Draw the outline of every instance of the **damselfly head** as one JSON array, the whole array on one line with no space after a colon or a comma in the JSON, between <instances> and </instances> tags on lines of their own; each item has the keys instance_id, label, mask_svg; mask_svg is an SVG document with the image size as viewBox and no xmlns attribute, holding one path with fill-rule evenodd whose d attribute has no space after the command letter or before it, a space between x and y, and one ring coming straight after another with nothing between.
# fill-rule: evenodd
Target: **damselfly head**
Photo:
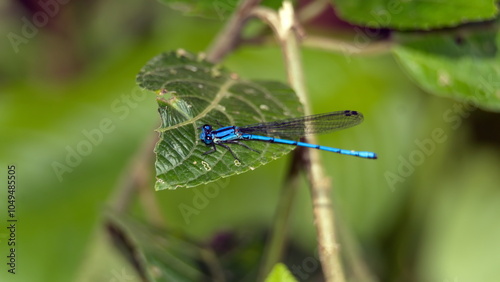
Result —
<instances>
[{"instance_id":1,"label":"damselfly head","mask_svg":"<svg viewBox=\"0 0 500 282\"><path fill-rule=\"evenodd\" d=\"M213 143L212 130L212 126L207 124L205 124L199 129L203 129L202 130L200 134L200 138L206 145L210 145Z\"/></svg>"}]
</instances>

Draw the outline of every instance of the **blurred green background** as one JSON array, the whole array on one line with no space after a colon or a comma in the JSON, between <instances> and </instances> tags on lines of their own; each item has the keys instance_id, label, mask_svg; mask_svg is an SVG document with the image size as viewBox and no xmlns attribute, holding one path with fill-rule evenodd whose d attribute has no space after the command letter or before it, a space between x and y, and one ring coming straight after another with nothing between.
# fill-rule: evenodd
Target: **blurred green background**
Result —
<instances>
[{"instance_id":1,"label":"blurred green background","mask_svg":"<svg viewBox=\"0 0 500 282\"><path fill-rule=\"evenodd\" d=\"M133 270L108 248L103 248L101 222L113 192L134 156L159 124L154 94L139 95L134 76L150 58L161 52L182 48L194 52L204 52L225 21L187 17L155 1L120 1L73 1L60 5L60 12L18 45L11 44L8 34L23 34L24 18L30 18L37 4L33 1L9 1L0 3L2 44L0 48L0 168L0 208L1 226L7 226L7 165L16 164L17 266L15 275L7 273L8 229L0 228L0 281L120 281L119 273L133 276ZM462 103L423 92L404 74L390 53L373 56L354 56L304 48L303 57L307 83L315 113L349 109L361 111L365 116L364 123L354 128L318 138L321 144L342 148L377 152L380 159L373 161L321 152L322 158L333 184L332 196L342 228L359 246L362 257L382 281L434 281L439 282L496 281L500 275L497 260L500 253L500 188L500 158L497 114L464 108ZM169 227L181 230L203 242L222 230L262 230L270 228L289 156L251 172L229 178L220 193L188 221L181 215L180 204L193 205L194 191L203 191L204 187L155 192ZM287 81L279 48L270 44L262 46L244 46L229 55L222 63L245 78ZM293 211L290 239L305 255L298 264L317 253L309 192L304 182ZM103 120L110 121L112 129L93 145L79 163L58 177L54 169L54 163L65 164L68 154L89 139L84 133L99 128ZM134 213L141 217L140 206L135 206ZM310 276L320 271L314 268Z\"/></svg>"}]
</instances>

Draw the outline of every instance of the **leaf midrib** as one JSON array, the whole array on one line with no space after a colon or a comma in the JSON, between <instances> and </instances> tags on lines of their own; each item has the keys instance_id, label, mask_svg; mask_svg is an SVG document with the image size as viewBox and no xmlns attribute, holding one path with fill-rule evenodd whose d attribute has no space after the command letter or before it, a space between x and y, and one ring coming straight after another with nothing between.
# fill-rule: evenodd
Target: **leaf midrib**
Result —
<instances>
[{"instance_id":1,"label":"leaf midrib","mask_svg":"<svg viewBox=\"0 0 500 282\"><path fill-rule=\"evenodd\" d=\"M212 110L215 109L215 108L228 92L228 89L236 83L236 81L232 79L228 79L220 86L219 91L216 93L215 97L209 105L201 112L196 116L191 119L171 126L163 128L158 129L157 131L160 132L164 132L181 127L187 125L191 124L205 116Z\"/></svg>"}]
</instances>

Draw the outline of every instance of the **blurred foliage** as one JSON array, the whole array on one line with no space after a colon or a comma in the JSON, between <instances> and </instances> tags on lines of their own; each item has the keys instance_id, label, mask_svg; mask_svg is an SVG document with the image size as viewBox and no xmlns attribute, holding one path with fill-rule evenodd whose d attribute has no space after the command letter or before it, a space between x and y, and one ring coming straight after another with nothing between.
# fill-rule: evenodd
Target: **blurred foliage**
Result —
<instances>
[{"instance_id":1,"label":"blurred foliage","mask_svg":"<svg viewBox=\"0 0 500 282\"><path fill-rule=\"evenodd\" d=\"M151 281L197 281L220 280L221 273L215 274L222 268L214 262L213 258L215 254L207 247L200 246L188 238L183 237L180 232L167 231L139 223L129 218L117 216L109 215L105 225L110 240L121 252L123 256L129 260L129 264L134 267L136 272L141 275L141 279Z\"/></svg>"},{"instance_id":2,"label":"blurred foliage","mask_svg":"<svg viewBox=\"0 0 500 282\"><path fill-rule=\"evenodd\" d=\"M398 34L398 40L401 44L394 51L402 66L406 70L414 77L417 83L430 92L450 97L496 111L500 110L500 96L497 91L500 86L500 71L498 67L500 60L499 50L500 42L500 34L497 22L461 29L451 32L438 32L427 34Z\"/></svg>"},{"instance_id":3,"label":"blurred foliage","mask_svg":"<svg viewBox=\"0 0 500 282\"><path fill-rule=\"evenodd\" d=\"M109 245L109 238L103 235L103 212L134 156L159 123L154 95L142 92L135 87L135 75L148 60L161 52L181 48L198 53L206 48L224 22L185 17L156 1L74 1L60 6L60 12L30 36L23 36L24 18L30 21L37 10L36 1L3 2L1 33L7 35L14 32L28 41L15 46L8 40L2 41L0 56L0 126L2 133L0 140L0 183L6 183L5 169L9 163L17 165L18 273L11 276L2 263L0 281L115 281L139 278L124 257ZM354 149L369 149L379 154L377 162L322 152L322 157L334 188L332 192L342 236L360 243L358 251L380 281L496 281L500 275L496 261L500 248L500 228L496 222L500 209L499 171L500 163L499 116L453 100L425 93L401 71L400 66L390 54L367 57L305 49L303 55L305 73L315 113L349 109L364 112L365 120L361 126L319 138L321 144ZM270 226L288 159L283 158L253 171L196 188L154 193L170 226L201 242L208 242L223 230L239 231L248 236L244 239L237 235L229 249L240 253L237 270L247 270L258 263L263 237L246 230L265 230ZM320 273L309 193L305 184L299 193L294 209L286 265L298 280L316 280ZM279 47L265 46L243 46L225 58L224 65L246 79L286 80ZM0 255L7 256L6 229L0 230ZM424 66L426 58L415 53L408 58ZM137 202L132 211L134 217L145 216ZM471 59L468 64L482 69L481 61ZM6 210L0 213L0 222L6 223ZM2 188L0 199L4 203L7 190ZM474 68L465 79L474 80ZM458 74L462 62L458 61L455 68ZM238 248L243 242L251 248ZM193 213L182 212L188 206ZM350 276L356 271L348 268Z\"/></svg>"}]
</instances>

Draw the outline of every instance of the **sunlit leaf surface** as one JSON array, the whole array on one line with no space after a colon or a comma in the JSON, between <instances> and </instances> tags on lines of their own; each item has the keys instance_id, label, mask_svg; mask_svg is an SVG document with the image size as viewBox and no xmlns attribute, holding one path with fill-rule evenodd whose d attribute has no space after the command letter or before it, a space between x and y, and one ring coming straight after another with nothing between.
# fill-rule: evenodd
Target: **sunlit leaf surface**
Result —
<instances>
[{"instance_id":1,"label":"sunlit leaf surface","mask_svg":"<svg viewBox=\"0 0 500 282\"><path fill-rule=\"evenodd\" d=\"M295 282L297 281L294 276L293 276L285 265L281 263L277 263L274 267L269 275L266 279L265 282Z\"/></svg>"},{"instance_id":2,"label":"sunlit leaf surface","mask_svg":"<svg viewBox=\"0 0 500 282\"><path fill-rule=\"evenodd\" d=\"M353 23L376 28L417 29L430 29L448 27L454 26L470 22L474 22L492 19L497 15L498 11L495 0L480 0L476 1L462 0L449 0L435 1L419 0L409 1L387 0L335 0L333 3L339 16L348 21Z\"/></svg>"}]
</instances>

